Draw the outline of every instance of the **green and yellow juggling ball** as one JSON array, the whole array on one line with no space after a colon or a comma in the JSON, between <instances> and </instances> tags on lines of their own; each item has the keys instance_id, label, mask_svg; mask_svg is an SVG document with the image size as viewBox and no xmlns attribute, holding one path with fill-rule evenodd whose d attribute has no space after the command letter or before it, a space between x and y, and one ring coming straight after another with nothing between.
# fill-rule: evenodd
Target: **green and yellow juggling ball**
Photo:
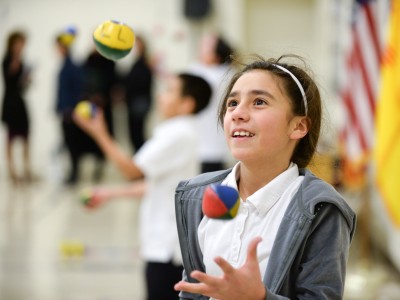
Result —
<instances>
[{"instance_id":1,"label":"green and yellow juggling ball","mask_svg":"<svg viewBox=\"0 0 400 300\"><path fill-rule=\"evenodd\" d=\"M116 60L120 59L124 57L130 52L134 45L135 39L135 35L132 29L127 25L123 23L113 20L109 20L99 25L95 30L93 34L93 38L98 52L105 57L111 60Z\"/></svg>"}]
</instances>

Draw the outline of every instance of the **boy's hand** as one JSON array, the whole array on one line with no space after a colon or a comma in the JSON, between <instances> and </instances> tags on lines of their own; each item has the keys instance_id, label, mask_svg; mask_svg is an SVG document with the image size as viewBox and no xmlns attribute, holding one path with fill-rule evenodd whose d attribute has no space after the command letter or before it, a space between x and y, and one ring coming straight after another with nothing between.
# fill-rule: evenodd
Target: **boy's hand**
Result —
<instances>
[{"instance_id":1,"label":"boy's hand","mask_svg":"<svg viewBox=\"0 0 400 300\"><path fill-rule=\"evenodd\" d=\"M92 137L92 138L97 139L100 137L108 134L108 132L104 118L103 111L99 108L97 108L95 113L93 117L89 118L82 117L78 113L74 112L73 115L73 119L76 124L84 131Z\"/></svg>"},{"instance_id":2,"label":"boy's hand","mask_svg":"<svg viewBox=\"0 0 400 300\"><path fill-rule=\"evenodd\" d=\"M220 277L211 276L199 271L194 271L189 275L199 281L199 283L190 283L182 281L175 285L176 290L199 294L215 298L221 300L241 299L242 300L264 300L266 297L266 291L262 281L257 258L257 246L260 241L261 243L261 238L257 237L250 242L247 254L247 259L244 265L237 269L233 268L227 261L220 257L216 257L215 261L223 271L225 273Z\"/></svg>"},{"instance_id":3,"label":"boy's hand","mask_svg":"<svg viewBox=\"0 0 400 300\"><path fill-rule=\"evenodd\" d=\"M75 110L73 113L72 118L77 125L94 139L97 144L105 155L120 171L126 178L130 180L143 178L144 174L140 168L136 165L130 156L124 153L109 133L105 122L102 110L98 108L95 113L91 118L87 118L80 116Z\"/></svg>"},{"instance_id":4,"label":"boy's hand","mask_svg":"<svg viewBox=\"0 0 400 300\"><path fill-rule=\"evenodd\" d=\"M112 198L112 193L109 189L100 187L99 187L92 190L90 198L86 205L87 208L92 209L96 209L103 205L106 202Z\"/></svg>"}]
</instances>

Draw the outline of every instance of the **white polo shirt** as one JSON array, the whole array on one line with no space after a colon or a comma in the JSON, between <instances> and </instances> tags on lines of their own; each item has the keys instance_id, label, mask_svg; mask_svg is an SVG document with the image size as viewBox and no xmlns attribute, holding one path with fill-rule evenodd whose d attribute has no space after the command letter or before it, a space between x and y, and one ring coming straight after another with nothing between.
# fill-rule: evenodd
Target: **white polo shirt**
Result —
<instances>
[{"instance_id":1,"label":"white polo shirt","mask_svg":"<svg viewBox=\"0 0 400 300\"><path fill-rule=\"evenodd\" d=\"M210 85L212 89L212 94L209 105L197 115L197 127L199 139L199 144L198 153L202 162L218 162L227 160L229 153L229 149L227 146L222 127L218 123L218 111L220 102L226 86L233 74L228 65L224 64L209 66L199 63L197 63L192 65L189 69L190 72L204 78Z\"/></svg>"},{"instance_id":2,"label":"white polo shirt","mask_svg":"<svg viewBox=\"0 0 400 300\"><path fill-rule=\"evenodd\" d=\"M181 257L176 225L174 203L175 188L181 180L189 179L199 173L199 164L197 154L197 139L195 118L191 116L180 116L165 121L155 128L152 138L145 143L134 157L135 162L145 175L147 183L147 191L143 198L140 209L139 224L141 254L146 261L157 262L168 262L172 259L176 263L181 263Z\"/></svg>"},{"instance_id":3,"label":"white polo shirt","mask_svg":"<svg viewBox=\"0 0 400 300\"><path fill-rule=\"evenodd\" d=\"M246 199L246 201L241 200L237 216L231 220L221 220L211 219L204 217L198 227L198 236L199 242L203 255L203 261L205 265L207 274L218 276L222 275L222 271L214 261L215 257L220 256L229 262L233 267L237 268L243 265L247 257L247 252L248 246L251 240L258 236L262 236L262 242L258 245L257 252L260 270L261 275L265 273L271 251L280 223L282 222L283 216L291 200L298 189L304 177L299 175L297 164L291 163L288 169L279 175L273 180ZM240 162L234 166L232 171L221 184L231 186L237 189L237 181L239 174Z\"/></svg>"}]
</instances>

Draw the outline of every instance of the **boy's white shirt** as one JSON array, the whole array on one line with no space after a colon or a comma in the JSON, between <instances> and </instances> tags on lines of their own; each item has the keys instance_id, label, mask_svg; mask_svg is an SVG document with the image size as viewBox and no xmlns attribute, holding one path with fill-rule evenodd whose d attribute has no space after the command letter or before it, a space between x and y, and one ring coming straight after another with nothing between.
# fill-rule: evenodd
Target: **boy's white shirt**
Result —
<instances>
[{"instance_id":1,"label":"boy's white shirt","mask_svg":"<svg viewBox=\"0 0 400 300\"><path fill-rule=\"evenodd\" d=\"M143 172L147 183L147 191L144 196L141 205L139 219L139 226L141 250L141 255L146 261L159 262L168 262L172 260L177 264L181 264L181 256L176 225L174 202L175 189L179 182L197 175L199 171L199 163L197 155L198 141L194 116L178 116L162 122L155 129L151 138L145 143L134 157L134 161Z\"/></svg>"},{"instance_id":2,"label":"boy's white shirt","mask_svg":"<svg viewBox=\"0 0 400 300\"><path fill-rule=\"evenodd\" d=\"M258 236L262 236L262 242L258 245L257 254L259 263L260 273L263 275L266 269L271 251L276 235L284 214L291 200L298 189L304 177L299 175L297 164L291 163L289 168L244 201L241 200L239 210L237 216L231 220L217 220L204 217L198 227L198 236L199 242L203 255L203 261L205 265L207 274L218 276L222 275L222 271L214 261L214 257L221 256L236 268L240 267L246 262L248 246L251 240ZM234 166L232 171L221 184L231 186L237 189L237 181L239 174L240 162Z\"/></svg>"},{"instance_id":3,"label":"boy's white shirt","mask_svg":"<svg viewBox=\"0 0 400 300\"><path fill-rule=\"evenodd\" d=\"M228 65L220 64L222 65L207 66L201 63L197 63L190 66L189 71L190 72L204 78L210 85L212 89L212 94L209 105L196 116L199 139L199 145L198 152L201 161L214 162L227 161L230 155L224 136L223 129L218 123L218 114L219 104L227 84L232 76L232 72Z\"/></svg>"}]
</instances>

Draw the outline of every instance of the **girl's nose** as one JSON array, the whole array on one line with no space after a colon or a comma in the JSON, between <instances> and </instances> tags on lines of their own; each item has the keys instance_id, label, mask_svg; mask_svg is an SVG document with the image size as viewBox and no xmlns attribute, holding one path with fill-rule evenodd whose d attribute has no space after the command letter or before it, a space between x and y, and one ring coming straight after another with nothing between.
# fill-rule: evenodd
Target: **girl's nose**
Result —
<instances>
[{"instance_id":1,"label":"girl's nose","mask_svg":"<svg viewBox=\"0 0 400 300\"><path fill-rule=\"evenodd\" d=\"M249 118L249 112L248 108L243 104L245 103L239 103L232 112L231 114L232 120L239 121L237 120L247 121Z\"/></svg>"}]
</instances>

